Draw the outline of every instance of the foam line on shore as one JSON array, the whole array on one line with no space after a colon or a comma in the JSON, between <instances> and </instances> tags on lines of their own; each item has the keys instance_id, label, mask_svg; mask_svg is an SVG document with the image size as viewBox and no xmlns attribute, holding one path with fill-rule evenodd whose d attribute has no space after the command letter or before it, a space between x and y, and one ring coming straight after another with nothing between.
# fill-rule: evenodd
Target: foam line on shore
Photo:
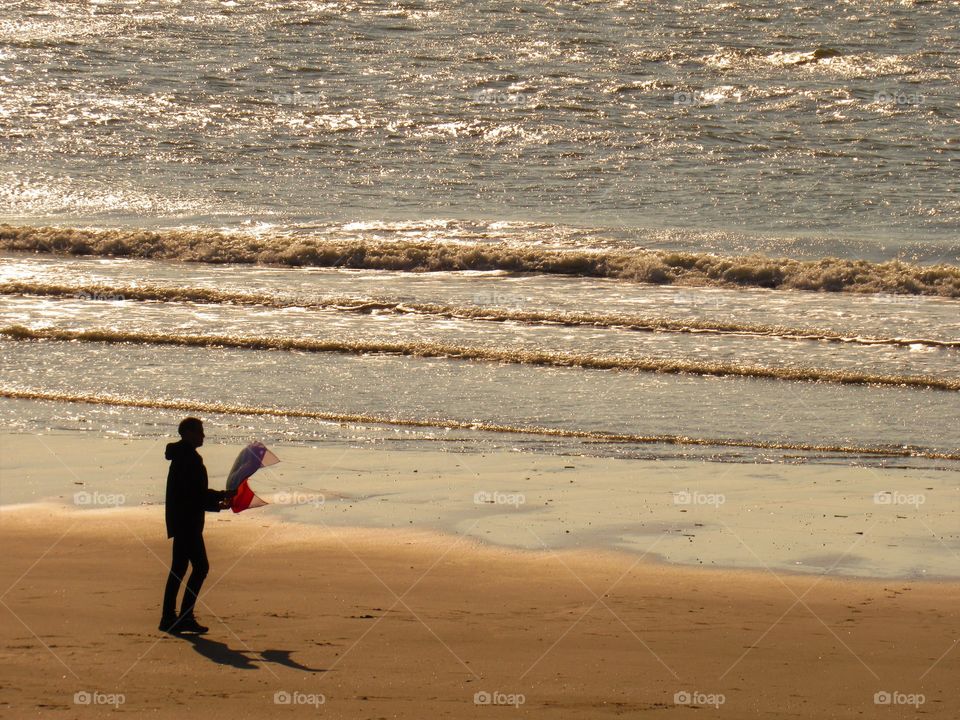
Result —
<instances>
[{"instance_id":1,"label":"foam line on shore","mask_svg":"<svg viewBox=\"0 0 960 720\"><path fill-rule=\"evenodd\" d=\"M904 446L882 447L819 444L798 442L781 442L724 438L699 438L675 435L650 435L529 426L518 426L437 418L424 419L392 417L365 413L342 413L185 400L133 398L111 395L93 394L89 395L0 387L0 397L17 400L47 401L68 403L234 415L298 418L340 423L370 424L543 436L581 439L599 442L736 447L823 453L893 457L910 457L943 460L960 460L960 453L942 453L925 448Z\"/></svg>"},{"instance_id":2,"label":"foam line on shore","mask_svg":"<svg viewBox=\"0 0 960 720\"><path fill-rule=\"evenodd\" d=\"M344 312L412 314L449 319L574 327L594 327L635 331L704 334L723 334L821 342L907 347L914 345L929 347L960 348L960 341L917 338L848 335L818 328L796 328L771 324L729 322L697 318L671 318L614 314L506 309L498 307L464 306L352 297L334 297L305 299L286 297L266 292L250 293L218 290L211 288L131 285L98 283L69 285L33 282L8 282L0 284L0 295L25 295L79 299L96 301L189 302L195 303L331 310Z\"/></svg>"},{"instance_id":3,"label":"foam line on shore","mask_svg":"<svg viewBox=\"0 0 960 720\"><path fill-rule=\"evenodd\" d=\"M424 358L439 358L595 370L613 370L710 376L728 376L771 380L827 382L841 384L892 386L960 392L960 379L942 378L924 375L889 375L808 367L773 367L665 358L635 358L499 348L487 348L425 342L400 342L325 340L290 337L248 337L232 335L206 335L120 331L103 329L89 330L70 330L54 328L33 329L18 325L0 327L0 336L19 341L46 340L72 342L129 343L163 346L234 348L248 350L268 350L353 354L385 354Z\"/></svg>"}]
</instances>

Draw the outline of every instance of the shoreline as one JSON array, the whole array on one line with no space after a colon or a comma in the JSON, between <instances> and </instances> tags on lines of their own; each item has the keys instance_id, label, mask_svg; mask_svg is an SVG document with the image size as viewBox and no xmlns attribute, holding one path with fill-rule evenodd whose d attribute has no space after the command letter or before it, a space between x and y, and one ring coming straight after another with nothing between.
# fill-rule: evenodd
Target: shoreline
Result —
<instances>
[{"instance_id":1,"label":"shoreline","mask_svg":"<svg viewBox=\"0 0 960 720\"><path fill-rule=\"evenodd\" d=\"M607 552L633 558L641 556L668 566L741 570L806 576L857 577L889 581L960 580L960 564L952 547L960 511L960 486L952 473L911 469L884 470L830 465L763 465L536 455L518 452L454 453L437 450L400 449L332 443L295 445L269 443L282 462L257 474L250 484L270 505L233 518L267 523L280 521L331 529L403 529L474 540L491 547L524 550ZM166 468L161 455L166 438L142 439L100 438L87 433L45 434L0 434L5 457L0 492L0 507L40 502L88 510L162 505ZM239 447L210 444L201 449L214 487L220 487Z\"/></svg>"}]
</instances>

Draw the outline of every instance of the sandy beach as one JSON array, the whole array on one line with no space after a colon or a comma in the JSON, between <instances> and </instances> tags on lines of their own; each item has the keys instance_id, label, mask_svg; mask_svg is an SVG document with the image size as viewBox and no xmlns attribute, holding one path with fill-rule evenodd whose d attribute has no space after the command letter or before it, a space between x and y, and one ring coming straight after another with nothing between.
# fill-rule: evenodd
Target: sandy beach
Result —
<instances>
[{"instance_id":1,"label":"sandy beach","mask_svg":"<svg viewBox=\"0 0 960 720\"><path fill-rule=\"evenodd\" d=\"M212 629L205 638L170 638L155 629L170 546L163 533L162 507L145 496L163 472L150 441L88 440L89 453L80 453L76 438L40 437L53 453L28 452L38 438L6 436L0 533L6 553L2 574L0 642L5 670L0 705L6 717L84 717L110 711L162 717L269 717L279 712L338 717L480 717L492 713L536 717L659 716L790 717L956 717L960 711L955 681L960 661L956 582L896 578L872 579L667 564L643 553L567 546L516 549L410 522L400 528L400 514L384 511L396 527L361 527L284 520L288 507L209 516L206 537L212 567L198 612ZM357 470L406 462L429 468L415 453L351 450L348 464ZM545 472L559 462L573 484L590 482L589 462L534 457ZM447 454L445 475L476 492L466 480L481 458ZM78 508L66 500L82 485L94 500ZM229 448L203 448L209 466L219 465ZM330 472L324 512L334 509L336 473ZM128 490L121 507L100 507L118 488ZM512 488L486 476L484 486L510 494ZM90 483L95 472L119 485ZM514 523L537 522L529 513L514 517ZM126 457L128 474L110 465ZM422 474L403 464L408 481ZM14 499L15 486L33 489Z\"/></svg>"},{"instance_id":2,"label":"sandy beach","mask_svg":"<svg viewBox=\"0 0 960 720\"><path fill-rule=\"evenodd\" d=\"M161 720L320 717L371 720L498 717L840 720L960 719L960 203L957 187L960 0L952 2L375 2L18 0L0 4L0 720L118 716Z\"/></svg>"}]
</instances>

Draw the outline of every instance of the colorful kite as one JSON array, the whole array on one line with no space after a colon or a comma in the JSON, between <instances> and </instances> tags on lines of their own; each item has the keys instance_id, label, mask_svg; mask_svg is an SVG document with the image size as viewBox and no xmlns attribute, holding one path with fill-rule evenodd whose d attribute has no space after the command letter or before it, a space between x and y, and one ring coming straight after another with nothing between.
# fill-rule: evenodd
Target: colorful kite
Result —
<instances>
[{"instance_id":1,"label":"colorful kite","mask_svg":"<svg viewBox=\"0 0 960 720\"><path fill-rule=\"evenodd\" d=\"M252 507L258 507L268 504L256 495L249 486L248 481L251 476L262 467L277 464L280 460L260 442L252 442L241 451L234 463L227 480L226 490L235 492L231 502L231 508L235 514Z\"/></svg>"}]
</instances>

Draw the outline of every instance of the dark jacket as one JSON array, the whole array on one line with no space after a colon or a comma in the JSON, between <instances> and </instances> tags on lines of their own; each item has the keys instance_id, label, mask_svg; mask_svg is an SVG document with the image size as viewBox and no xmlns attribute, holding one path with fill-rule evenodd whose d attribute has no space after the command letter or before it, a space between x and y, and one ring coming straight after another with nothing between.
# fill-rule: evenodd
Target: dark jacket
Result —
<instances>
[{"instance_id":1,"label":"dark jacket","mask_svg":"<svg viewBox=\"0 0 960 720\"><path fill-rule=\"evenodd\" d=\"M165 457L171 461L166 488L166 523L168 538L204 532L205 511L220 512L219 503L228 493L208 489L207 473L201 457L195 448L183 440L166 445Z\"/></svg>"}]
</instances>

